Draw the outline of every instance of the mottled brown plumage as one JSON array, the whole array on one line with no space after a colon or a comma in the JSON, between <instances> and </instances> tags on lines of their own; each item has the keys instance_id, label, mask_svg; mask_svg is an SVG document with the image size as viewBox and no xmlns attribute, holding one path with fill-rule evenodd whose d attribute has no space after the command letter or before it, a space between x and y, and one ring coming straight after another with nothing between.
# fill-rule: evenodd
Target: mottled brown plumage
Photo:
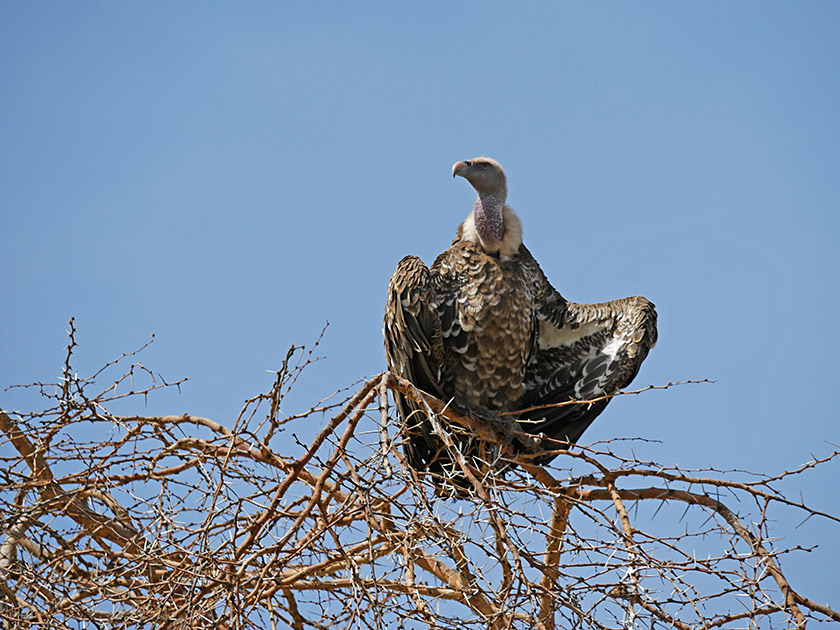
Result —
<instances>
[{"instance_id":1,"label":"mottled brown plumage","mask_svg":"<svg viewBox=\"0 0 840 630\"><path fill-rule=\"evenodd\" d=\"M455 163L452 174L465 177L478 192L473 211L459 227L452 245L427 268L418 257L406 256L398 265L390 281L384 321L385 347L389 370L411 381L417 388L453 404L463 412L496 423L501 413L575 400L589 400L618 391L630 383L657 337L655 306L641 296L592 305L569 303L552 287L522 241L520 221L506 203L506 179L500 164L486 157ZM503 414L531 434L573 444L608 403L608 399L593 403L548 407L520 414ZM413 468L457 478L457 469L423 413L412 401L398 395L396 403L407 432L406 455ZM462 434L454 440L464 453L475 458L486 452L471 436ZM549 454L538 461L548 462Z\"/></svg>"}]
</instances>

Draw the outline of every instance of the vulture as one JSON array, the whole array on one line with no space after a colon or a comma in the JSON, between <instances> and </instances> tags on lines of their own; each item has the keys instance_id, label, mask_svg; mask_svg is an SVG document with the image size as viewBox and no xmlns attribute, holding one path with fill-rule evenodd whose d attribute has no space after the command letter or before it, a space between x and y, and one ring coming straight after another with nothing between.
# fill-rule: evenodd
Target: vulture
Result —
<instances>
[{"instance_id":1,"label":"vulture","mask_svg":"<svg viewBox=\"0 0 840 630\"><path fill-rule=\"evenodd\" d=\"M522 240L521 220L507 204L506 175L498 162L485 156L453 164L452 175L465 178L478 193L471 212L459 226L452 244L428 267L415 255L401 259L389 282L383 329L388 370L469 416L536 439L509 439L516 450L534 455L532 461L543 465L553 458L552 452L575 443L611 400L607 397L630 384L657 338L655 305L643 297L632 297L596 304L580 304L568 301L552 286ZM466 481L456 461L425 413L426 408L398 393L394 398L406 438L403 449L410 467L433 474L439 487L452 483L463 488ZM466 430L445 425L456 447L474 463L482 463L503 471L506 466L488 460L488 448Z\"/></svg>"}]
</instances>

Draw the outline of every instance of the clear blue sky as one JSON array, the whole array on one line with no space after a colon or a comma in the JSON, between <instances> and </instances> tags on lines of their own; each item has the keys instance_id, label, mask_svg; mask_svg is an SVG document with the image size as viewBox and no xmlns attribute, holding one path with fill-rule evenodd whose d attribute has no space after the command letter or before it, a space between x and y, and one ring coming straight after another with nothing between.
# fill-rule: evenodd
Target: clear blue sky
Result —
<instances>
[{"instance_id":1,"label":"clear blue sky","mask_svg":"<svg viewBox=\"0 0 840 630\"><path fill-rule=\"evenodd\" d=\"M60 373L67 320L75 315L80 346L76 366L83 375L156 334L156 342L140 359L167 379L192 378L180 391L153 397L135 413L195 413L229 423L245 399L265 389L291 343L310 343L329 319L322 362L311 367L290 404L302 406L384 368L380 319L388 277L403 254L416 253L429 262L446 247L474 197L466 182L450 178L451 163L485 153L499 160L508 172L511 204L523 219L526 243L556 287L569 299L588 303L641 293L658 304L661 337L635 384L706 378L718 381L616 400L585 436L588 440L640 436L662 443L634 447L661 464L780 472L829 453L840 440L836 393L840 272L840 3L754 2L534 3L323 3L3 2L0 6L0 245L3 306L0 313L0 407L27 405L23 392L1 390L11 383L54 380ZM789 533L799 514L777 526L787 544L820 545L819 551L784 559L793 586L813 599L837 604L838 527L815 518ZM840 513L840 466L834 463L787 486L819 509Z\"/></svg>"}]
</instances>

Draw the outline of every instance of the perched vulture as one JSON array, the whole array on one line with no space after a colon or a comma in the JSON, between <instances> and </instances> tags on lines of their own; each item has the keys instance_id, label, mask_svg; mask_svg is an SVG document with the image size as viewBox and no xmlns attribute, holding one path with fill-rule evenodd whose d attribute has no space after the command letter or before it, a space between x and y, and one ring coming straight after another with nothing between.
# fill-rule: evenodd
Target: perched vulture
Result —
<instances>
[{"instance_id":1,"label":"perched vulture","mask_svg":"<svg viewBox=\"0 0 840 630\"><path fill-rule=\"evenodd\" d=\"M451 174L465 178L478 193L472 211L460 226L450 248L440 254L429 269L417 256L403 257L390 280L383 328L388 369L422 390L476 418L516 428L540 438L540 449L555 450L576 442L610 400L559 406L550 405L575 400L586 401L612 394L630 384L657 338L655 306L642 296L590 305L568 302L553 288L523 242L521 221L507 203L506 175L497 161L483 157L454 164ZM411 467L453 480L460 471L421 407L400 394L395 401L407 435L405 454ZM460 431L453 431L455 445L473 460L484 457L478 441ZM511 440L522 451L532 450L523 441ZM547 463L553 456L536 457L537 463ZM535 407L540 409L506 414Z\"/></svg>"}]
</instances>

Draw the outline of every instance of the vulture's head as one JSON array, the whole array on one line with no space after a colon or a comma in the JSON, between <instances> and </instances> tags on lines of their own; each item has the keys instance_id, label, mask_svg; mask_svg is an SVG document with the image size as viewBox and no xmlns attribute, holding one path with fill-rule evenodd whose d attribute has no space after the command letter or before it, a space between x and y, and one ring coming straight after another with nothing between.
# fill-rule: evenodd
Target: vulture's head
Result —
<instances>
[{"instance_id":1,"label":"vulture's head","mask_svg":"<svg viewBox=\"0 0 840 630\"><path fill-rule=\"evenodd\" d=\"M452 172L453 176L461 176L467 179L480 196L502 194L506 196L507 191L505 174L500 164L496 161L487 157L479 157L471 160L457 162L453 165Z\"/></svg>"}]
</instances>

